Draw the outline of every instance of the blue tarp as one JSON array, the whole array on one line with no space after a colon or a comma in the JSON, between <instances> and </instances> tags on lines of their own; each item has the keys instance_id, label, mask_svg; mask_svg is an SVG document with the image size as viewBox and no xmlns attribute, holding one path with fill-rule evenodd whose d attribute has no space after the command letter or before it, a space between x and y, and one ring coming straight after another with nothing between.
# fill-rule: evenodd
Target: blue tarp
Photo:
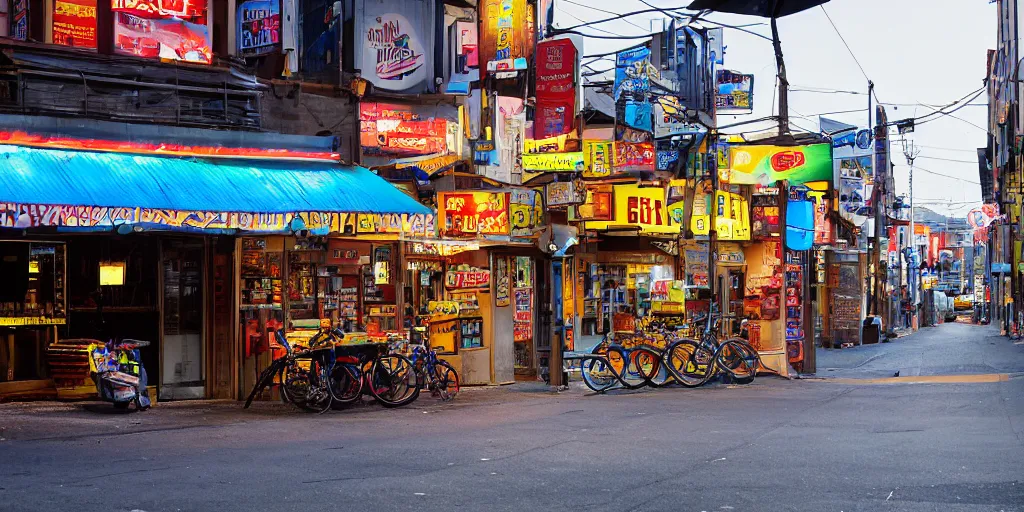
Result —
<instances>
[{"instance_id":1,"label":"blue tarp","mask_svg":"<svg viewBox=\"0 0 1024 512\"><path fill-rule=\"evenodd\" d=\"M116 207L137 207L191 211L266 213L324 212L425 214L433 212L364 167L318 162L224 159L179 158L112 153L29 148L0 144L0 202L29 204Z\"/></svg>"}]
</instances>

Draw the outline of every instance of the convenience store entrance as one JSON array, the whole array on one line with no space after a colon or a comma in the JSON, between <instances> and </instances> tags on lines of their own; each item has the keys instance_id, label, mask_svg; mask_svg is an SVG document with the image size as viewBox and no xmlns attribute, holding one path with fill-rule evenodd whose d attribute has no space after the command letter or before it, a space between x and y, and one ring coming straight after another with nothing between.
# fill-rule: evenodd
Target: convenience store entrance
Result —
<instances>
[{"instance_id":1,"label":"convenience store entrance","mask_svg":"<svg viewBox=\"0 0 1024 512\"><path fill-rule=\"evenodd\" d=\"M187 399L200 399L205 397L205 324L204 320L205 260L205 241L201 239L167 239L161 241L161 265L160 269L161 289L161 353L159 399L164 400Z\"/></svg>"}]
</instances>

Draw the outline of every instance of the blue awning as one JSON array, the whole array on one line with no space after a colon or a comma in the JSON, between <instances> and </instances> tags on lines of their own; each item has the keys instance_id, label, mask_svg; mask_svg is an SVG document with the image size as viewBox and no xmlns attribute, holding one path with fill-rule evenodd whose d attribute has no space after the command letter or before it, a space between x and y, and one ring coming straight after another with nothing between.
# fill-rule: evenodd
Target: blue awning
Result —
<instances>
[{"instance_id":1,"label":"blue awning","mask_svg":"<svg viewBox=\"0 0 1024 512\"><path fill-rule=\"evenodd\" d=\"M182 158L33 148L0 144L0 202L27 205L55 205L121 208L142 208L208 212L268 214L283 214L303 212L397 214L429 214L433 212L364 167L320 162Z\"/></svg>"}]
</instances>

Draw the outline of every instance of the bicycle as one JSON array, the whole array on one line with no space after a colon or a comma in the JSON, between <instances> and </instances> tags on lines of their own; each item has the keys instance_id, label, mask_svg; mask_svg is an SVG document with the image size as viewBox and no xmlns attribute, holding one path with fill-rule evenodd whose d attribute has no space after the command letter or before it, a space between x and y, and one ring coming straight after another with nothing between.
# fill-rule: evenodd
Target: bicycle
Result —
<instances>
[{"instance_id":1,"label":"bicycle","mask_svg":"<svg viewBox=\"0 0 1024 512\"><path fill-rule=\"evenodd\" d=\"M355 345L337 345L335 365L330 375L330 389L334 401L340 405L353 403L358 400L365 394L370 394L378 403L387 408L394 408L406 405L416 400L420 393L421 384L412 362L408 357L393 351L388 343ZM334 329L330 335L340 339L345 334L339 329Z\"/></svg>"},{"instance_id":2,"label":"bicycle","mask_svg":"<svg viewBox=\"0 0 1024 512\"><path fill-rule=\"evenodd\" d=\"M328 339L324 339L322 328L310 341L310 350L295 350L286 340L283 329L275 331L277 341L285 350L285 355L274 360L259 376L243 407L249 408L255 397L276 380L280 383L281 401L293 404L305 410L322 413L331 408L333 400L333 394L330 389L330 375L334 360L334 344Z\"/></svg>"},{"instance_id":3,"label":"bicycle","mask_svg":"<svg viewBox=\"0 0 1024 512\"><path fill-rule=\"evenodd\" d=\"M422 344L411 344L412 350L411 362L418 373L426 379L425 383L434 396L438 396L443 401L447 402L453 400L460 390L460 381L458 373L451 364L438 358L435 350L429 348L429 342L426 341Z\"/></svg>"},{"instance_id":4,"label":"bicycle","mask_svg":"<svg viewBox=\"0 0 1024 512\"><path fill-rule=\"evenodd\" d=\"M723 318L714 308L703 318L696 320L695 323L705 321L705 326L697 340L681 339L672 343L665 351L667 369L680 384L686 387L698 387L705 384L717 375L719 368L737 383L749 383L756 376L757 368L762 366L759 354L751 345L742 339L730 338L723 342L719 341L716 333L718 325L717 320Z\"/></svg>"}]
</instances>

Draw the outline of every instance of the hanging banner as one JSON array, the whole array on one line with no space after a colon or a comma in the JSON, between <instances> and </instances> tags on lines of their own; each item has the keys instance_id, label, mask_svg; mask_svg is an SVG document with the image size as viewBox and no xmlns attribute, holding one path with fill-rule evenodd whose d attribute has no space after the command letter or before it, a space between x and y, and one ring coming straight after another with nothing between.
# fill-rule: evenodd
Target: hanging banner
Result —
<instances>
[{"instance_id":1,"label":"hanging banner","mask_svg":"<svg viewBox=\"0 0 1024 512\"><path fill-rule=\"evenodd\" d=\"M378 0L357 0L355 22L356 46L354 67L361 70L361 76L382 91L409 93L429 93L435 90L433 62L436 34L437 7L434 0L407 0L400 2L382 2Z\"/></svg>"},{"instance_id":2,"label":"hanging banner","mask_svg":"<svg viewBox=\"0 0 1024 512\"><path fill-rule=\"evenodd\" d=\"M236 16L237 24L237 32L236 36L238 54L244 57L264 55L275 51L280 42L281 23L280 14L280 0L246 0L238 4Z\"/></svg>"},{"instance_id":3,"label":"hanging banner","mask_svg":"<svg viewBox=\"0 0 1024 512\"><path fill-rule=\"evenodd\" d=\"M112 10L114 14L114 53L141 57L165 59L207 64L212 62L212 46L208 23L207 0L192 0L188 2L166 3L153 0L112 0Z\"/></svg>"},{"instance_id":4,"label":"hanging banner","mask_svg":"<svg viewBox=\"0 0 1024 512\"><path fill-rule=\"evenodd\" d=\"M611 176L614 157L613 143L605 141L584 140L584 163L583 178L599 178Z\"/></svg>"},{"instance_id":5,"label":"hanging banner","mask_svg":"<svg viewBox=\"0 0 1024 512\"><path fill-rule=\"evenodd\" d=\"M568 39L558 39L540 42L537 46L536 63L536 102L534 122L534 138L539 139L575 132L575 124L577 99L576 94L576 73L577 51L572 41Z\"/></svg>"},{"instance_id":6,"label":"hanging banner","mask_svg":"<svg viewBox=\"0 0 1024 512\"><path fill-rule=\"evenodd\" d=\"M768 185L780 180L788 180L790 185L799 185L814 182L831 182L833 177L832 149L830 143L788 147L764 145L729 145L729 166L725 173L729 183L745 185L757 184Z\"/></svg>"},{"instance_id":7,"label":"hanging banner","mask_svg":"<svg viewBox=\"0 0 1024 512\"><path fill-rule=\"evenodd\" d=\"M665 189L658 187L642 187L638 185L614 185L614 216L612 221L608 222L587 221L585 229L603 230L636 228L639 233L664 233L679 234L679 228L672 222L666 206Z\"/></svg>"},{"instance_id":8,"label":"hanging banner","mask_svg":"<svg viewBox=\"0 0 1024 512\"><path fill-rule=\"evenodd\" d=\"M544 205L539 192L535 190L523 189L514 189L509 194L509 215L511 226L511 235L515 237L530 237L543 227L543 219Z\"/></svg>"},{"instance_id":9,"label":"hanging banner","mask_svg":"<svg viewBox=\"0 0 1024 512\"><path fill-rule=\"evenodd\" d=\"M753 108L754 74L741 74L726 70L718 70L717 78L716 110L720 113L740 112L747 113L751 112Z\"/></svg>"},{"instance_id":10,"label":"hanging banner","mask_svg":"<svg viewBox=\"0 0 1024 512\"><path fill-rule=\"evenodd\" d=\"M528 62L534 53L533 12L532 6L527 4L526 0L481 0L479 4L479 17L481 21L481 31L479 36L481 61L485 63L484 72L491 74L500 73L510 73L514 76L529 67Z\"/></svg>"},{"instance_id":11,"label":"hanging banner","mask_svg":"<svg viewBox=\"0 0 1024 512\"><path fill-rule=\"evenodd\" d=\"M581 172L585 169L584 152L573 152L571 153L560 153L526 154L522 155L522 167L524 171L539 172Z\"/></svg>"},{"instance_id":12,"label":"hanging banner","mask_svg":"<svg viewBox=\"0 0 1024 512\"><path fill-rule=\"evenodd\" d=\"M96 33L97 27L96 0L55 0L53 5L52 28L53 43L61 45L79 48L96 48Z\"/></svg>"},{"instance_id":13,"label":"hanging banner","mask_svg":"<svg viewBox=\"0 0 1024 512\"><path fill-rule=\"evenodd\" d=\"M438 202L441 230L441 234L456 237L483 235L510 235L509 210L509 192L474 192L438 192Z\"/></svg>"}]
</instances>

